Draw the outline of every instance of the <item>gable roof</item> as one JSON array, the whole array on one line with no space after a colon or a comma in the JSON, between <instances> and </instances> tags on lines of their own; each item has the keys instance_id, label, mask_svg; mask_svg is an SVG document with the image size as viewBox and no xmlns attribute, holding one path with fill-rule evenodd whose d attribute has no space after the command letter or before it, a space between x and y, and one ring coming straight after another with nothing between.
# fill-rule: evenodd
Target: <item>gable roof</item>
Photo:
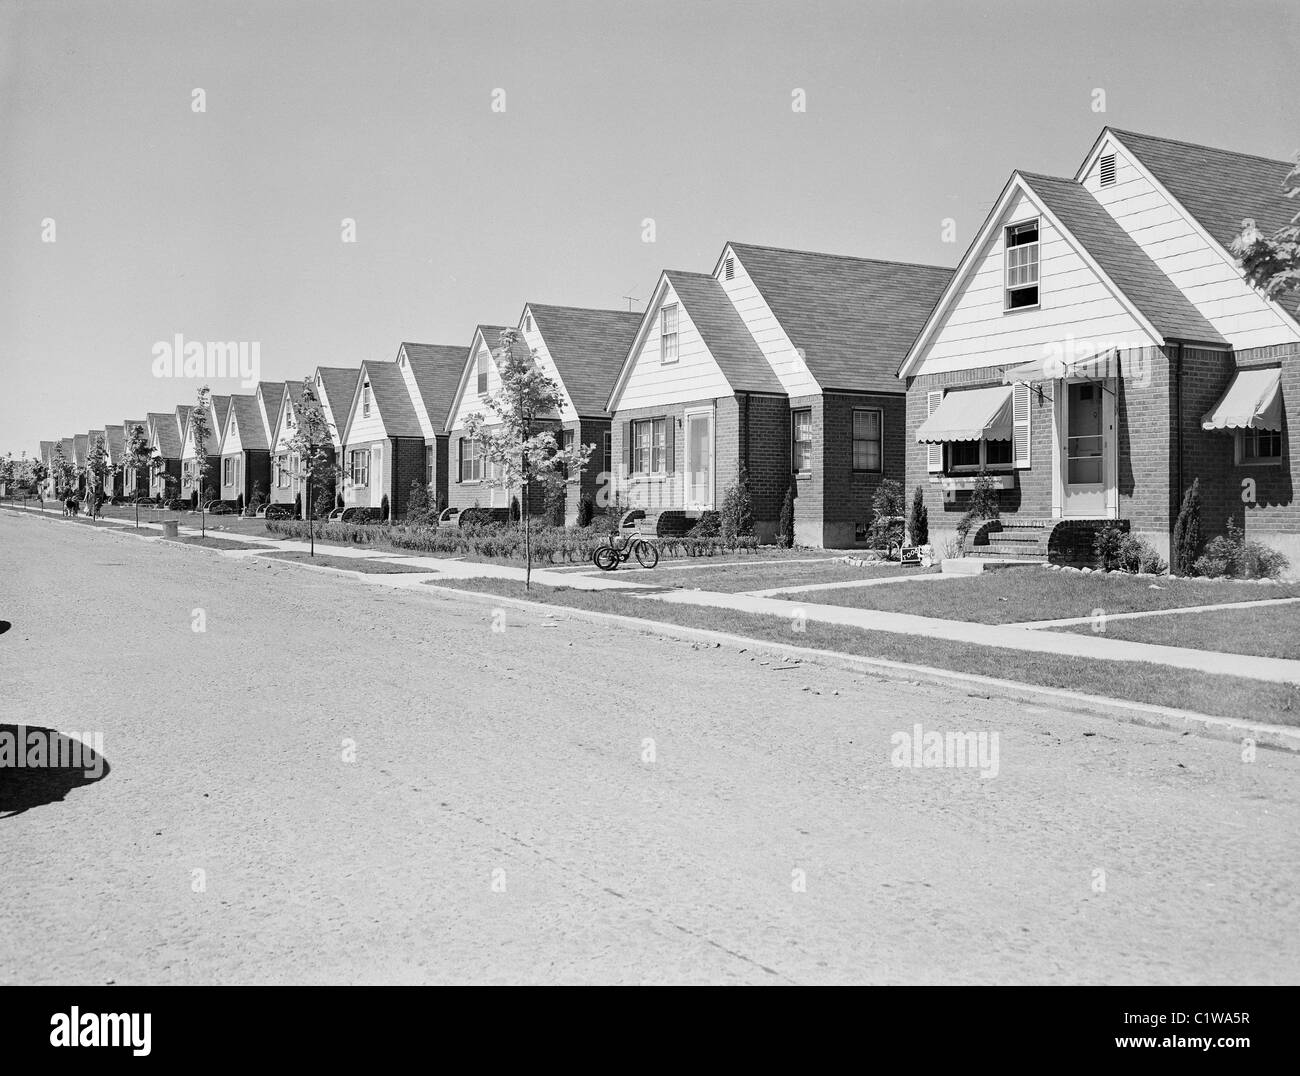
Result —
<instances>
[{"instance_id":1,"label":"gable roof","mask_svg":"<svg viewBox=\"0 0 1300 1076\"><path fill-rule=\"evenodd\" d=\"M406 355L422 402L436 433L445 432L449 421L450 406L456 394L462 373L469 356L469 348L452 345L433 345L404 342L399 350Z\"/></svg>"},{"instance_id":2,"label":"gable roof","mask_svg":"<svg viewBox=\"0 0 1300 1076\"><path fill-rule=\"evenodd\" d=\"M281 394L281 401L269 439L269 446L273 452L279 442L286 415L300 403L303 392L303 384L300 380L295 382L287 381L283 383L283 390Z\"/></svg>"},{"instance_id":3,"label":"gable roof","mask_svg":"<svg viewBox=\"0 0 1300 1076\"><path fill-rule=\"evenodd\" d=\"M821 388L897 392L896 370L954 273L950 268L767 247L731 242L726 245L734 252Z\"/></svg>"},{"instance_id":4,"label":"gable roof","mask_svg":"<svg viewBox=\"0 0 1300 1076\"><path fill-rule=\"evenodd\" d=\"M39 442L42 462L48 466L53 452L54 441L48 440L42 440Z\"/></svg>"},{"instance_id":5,"label":"gable roof","mask_svg":"<svg viewBox=\"0 0 1300 1076\"><path fill-rule=\"evenodd\" d=\"M475 375L475 357L478 349L477 345L480 337L495 361L495 354L499 347L498 341L502 333L508 331L508 327L502 326L478 324L476 328L467 351L460 378L448 410L447 427L450 430L472 377Z\"/></svg>"},{"instance_id":6,"label":"gable roof","mask_svg":"<svg viewBox=\"0 0 1300 1076\"><path fill-rule=\"evenodd\" d=\"M604 414L607 401L644 316L634 312L544 305L528 303L527 307L542 338L573 406L578 415L591 416Z\"/></svg>"},{"instance_id":7,"label":"gable roof","mask_svg":"<svg viewBox=\"0 0 1300 1076\"><path fill-rule=\"evenodd\" d=\"M88 435L84 433L80 434L75 434L72 439L73 443L73 458L77 466L83 465L86 461L88 450Z\"/></svg>"},{"instance_id":8,"label":"gable roof","mask_svg":"<svg viewBox=\"0 0 1300 1076\"><path fill-rule=\"evenodd\" d=\"M340 433L345 443L359 408L362 388L368 379L373 400L386 435L390 437L413 437L423 439L423 433L400 368L395 362L379 362L367 361L362 363L347 418L345 431Z\"/></svg>"},{"instance_id":9,"label":"gable roof","mask_svg":"<svg viewBox=\"0 0 1300 1076\"><path fill-rule=\"evenodd\" d=\"M238 426L241 450L267 450L268 442L256 396L237 394L230 397L227 418L220 433L220 446L223 454L225 450L225 440L229 430L232 416Z\"/></svg>"},{"instance_id":10,"label":"gable roof","mask_svg":"<svg viewBox=\"0 0 1300 1076\"><path fill-rule=\"evenodd\" d=\"M157 441L160 456L167 459L175 459L180 457L180 445L175 414L148 413L146 418L147 430L151 445Z\"/></svg>"},{"instance_id":11,"label":"gable roof","mask_svg":"<svg viewBox=\"0 0 1300 1076\"><path fill-rule=\"evenodd\" d=\"M281 380L276 382L259 382L256 388L254 399L260 394L265 411L265 421L262 417L262 408L259 407L259 421L263 426L263 435L269 446L272 434L277 423L287 384ZM241 419L241 431L243 424Z\"/></svg>"},{"instance_id":12,"label":"gable roof","mask_svg":"<svg viewBox=\"0 0 1300 1076\"><path fill-rule=\"evenodd\" d=\"M124 427L120 425L106 425L104 431L107 447L110 455L110 459L115 460L119 459L124 451L125 433Z\"/></svg>"},{"instance_id":13,"label":"gable roof","mask_svg":"<svg viewBox=\"0 0 1300 1076\"><path fill-rule=\"evenodd\" d=\"M359 368L318 367L316 371L327 403L334 410L347 407L354 394L360 372ZM294 399L299 399L301 394L301 382L296 382L298 392Z\"/></svg>"},{"instance_id":14,"label":"gable roof","mask_svg":"<svg viewBox=\"0 0 1300 1076\"><path fill-rule=\"evenodd\" d=\"M139 426L143 428L147 437L149 428L147 418L145 419L126 419L123 421L124 439L124 446L126 440L135 426Z\"/></svg>"},{"instance_id":15,"label":"gable roof","mask_svg":"<svg viewBox=\"0 0 1300 1076\"><path fill-rule=\"evenodd\" d=\"M75 437L60 438L56 445L62 447L64 458L68 463L75 463Z\"/></svg>"},{"instance_id":16,"label":"gable roof","mask_svg":"<svg viewBox=\"0 0 1300 1076\"><path fill-rule=\"evenodd\" d=\"M1042 203L1086 250L1110 279L1163 337L1227 345L1222 336L1160 269L1136 242L1081 184L1070 179L1018 172L1025 182Z\"/></svg>"},{"instance_id":17,"label":"gable roof","mask_svg":"<svg viewBox=\"0 0 1300 1076\"><path fill-rule=\"evenodd\" d=\"M1107 127L1098 143L1110 132L1218 243L1227 248L1240 230L1243 218L1252 217L1261 231L1268 235L1290 223L1300 206L1284 197L1283 182L1294 166L1291 162L1276 160Z\"/></svg>"},{"instance_id":18,"label":"gable roof","mask_svg":"<svg viewBox=\"0 0 1300 1076\"><path fill-rule=\"evenodd\" d=\"M230 409L231 395L214 395L209 397L209 424L212 430L218 433L224 428Z\"/></svg>"},{"instance_id":19,"label":"gable roof","mask_svg":"<svg viewBox=\"0 0 1300 1076\"><path fill-rule=\"evenodd\" d=\"M647 329L657 316L661 302L662 281L670 284L716 363L733 389L738 392L767 392L785 395L785 389L720 283L710 274L665 269L661 282L644 316ZM629 363L634 359L630 349L628 357ZM639 332L633 350L642 337Z\"/></svg>"},{"instance_id":20,"label":"gable roof","mask_svg":"<svg viewBox=\"0 0 1300 1076\"><path fill-rule=\"evenodd\" d=\"M176 406L175 413L176 431L178 448L176 454L178 458L183 448L188 425L189 416L192 409L191 405L180 404Z\"/></svg>"},{"instance_id":21,"label":"gable roof","mask_svg":"<svg viewBox=\"0 0 1300 1076\"><path fill-rule=\"evenodd\" d=\"M87 437L88 437L87 445L89 451L93 449L98 439L103 439L107 449L107 437L104 429L93 429L88 431Z\"/></svg>"}]
</instances>

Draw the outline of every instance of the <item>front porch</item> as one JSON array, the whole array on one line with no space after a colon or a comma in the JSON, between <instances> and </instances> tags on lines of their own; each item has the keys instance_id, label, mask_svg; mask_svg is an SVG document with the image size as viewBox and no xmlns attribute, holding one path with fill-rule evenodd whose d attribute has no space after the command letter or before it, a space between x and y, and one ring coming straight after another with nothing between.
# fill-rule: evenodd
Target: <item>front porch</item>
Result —
<instances>
[{"instance_id":1,"label":"front porch","mask_svg":"<svg viewBox=\"0 0 1300 1076\"><path fill-rule=\"evenodd\" d=\"M1015 516L1009 518L984 521L968 533L963 544L963 555L993 560L1032 563L1051 563L1079 567L1098 567L1098 562L1094 552L1095 536L1103 527L1112 526L1129 531L1129 520L1106 518L1052 518Z\"/></svg>"}]
</instances>

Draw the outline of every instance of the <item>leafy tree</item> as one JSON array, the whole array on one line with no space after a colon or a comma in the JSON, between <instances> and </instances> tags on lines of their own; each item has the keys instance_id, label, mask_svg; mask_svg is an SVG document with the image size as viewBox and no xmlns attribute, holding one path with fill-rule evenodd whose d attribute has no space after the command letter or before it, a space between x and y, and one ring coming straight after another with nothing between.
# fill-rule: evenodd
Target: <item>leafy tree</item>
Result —
<instances>
[{"instance_id":1,"label":"leafy tree","mask_svg":"<svg viewBox=\"0 0 1300 1076\"><path fill-rule=\"evenodd\" d=\"M1203 538L1200 518L1201 510L1201 500L1199 490L1199 478L1196 478L1185 493L1174 527L1171 543L1171 572L1176 575L1193 575L1195 562L1202 552Z\"/></svg>"},{"instance_id":2,"label":"leafy tree","mask_svg":"<svg viewBox=\"0 0 1300 1076\"><path fill-rule=\"evenodd\" d=\"M594 499L590 493L584 493L579 500L576 521L578 527L583 528L590 526L594 516Z\"/></svg>"},{"instance_id":3,"label":"leafy tree","mask_svg":"<svg viewBox=\"0 0 1300 1076\"><path fill-rule=\"evenodd\" d=\"M49 471L42 459L34 458L28 462L26 480L28 488L37 498L43 507L44 484L49 476Z\"/></svg>"},{"instance_id":4,"label":"leafy tree","mask_svg":"<svg viewBox=\"0 0 1300 1076\"><path fill-rule=\"evenodd\" d=\"M312 492L318 489L328 496L327 484L334 480L337 469L331 461L331 428L316 390L314 379L308 376L303 382L301 397L291 412L290 428L294 431L288 441L290 460L294 462L293 477L305 482L306 495L305 502L309 507L309 527L310 555L314 556L314 517L318 514ZM295 515L301 515L304 499L300 492L295 498Z\"/></svg>"},{"instance_id":5,"label":"leafy tree","mask_svg":"<svg viewBox=\"0 0 1300 1076\"><path fill-rule=\"evenodd\" d=\"M112 472L104 436L97 436L87 452L86 472L88 479L87 493L91 504L91 513L92 519L97 516L107 478Z\"/></svg>"},{"instance_id":6,"label":"leafy tree","mask_svg":"<svg viewBox=\"0 0 1300 1076\"><path fill-rule=\"evenodd\" d=\"M6 496L12 497L11 485L14 481L15 475L14 463L12 459L12 453L10 452L2 459L0 459L0 481L5 487Z\"/></svg>"},{"instance_id":7,"label":"leafy tree","mask_svg":"<svg viewBox=\"0 0 1300 1076\"><path fill-rule=\"evenodd\" d=\"M139 474L149 467L151 451L146 432L142 425L137 424L127 430L123 445L122 462L124 473L129 470L135 477L135 526L139 528Z\"/></svg>"},{"instance_id":8,"label":"leafy tree","mask_svg":"<svg viewBox=\"0 0 1300 1076\"><path fill-rule=\"evenodd\" d=\"M55 445L52 466L56 496L63 499L75 488L76 478L76 469L74 463L66 457L61 443Z\"/></svg>"},{"instance_id":9,"label":"leafy tree","mask_svg":"<svg viewBox=\"0 0 1300 1076\"><path fill-rule=\"evenodd\" d=\"M911 537L911 545L916 546L927 545L929 541L928 528L928 511L924 499L924 488L919 485L915 488L911 506L908 529Z\"/></svg>"},{"instance_id":10,"label":"leafy tree","mask_svg":"<svg viewBox=\"0 0 1300 1076\"><path fill-rule=\"evenodd\" d=\"M746 467L742 463L739 468L737 479L725 491L721 510L719 531L723 541L733 545L738 537L751 535L753 531L753 517L752 496Z\"/></svg>"},{"instance_id":11,"label":"leafy tree","mask_svg":"<svg viewBox=\"0 0 1300 1076\"><path fill-rule=\"evenodd\" d=\"M206 537L206 495L205 482L211 470L207 448L208 442L212 434L210 411L211 395L209 387L205 385L198 392L196 406L192 409L189 419L195 453L195 461L194 484L201 517L201 537Z\"/></svg>"},{"instance_id":12,"label":"leafy tree","mask_svg":"<svg viewBox=\"0 0 1300 1076\"><path fill-rule=\"evenodd\" d=\"M1241 231L1230 245L1232 253L1238 257L1247 280L1264 291L1268 297L1279 301L1288 296L1300 294L1300 211L1287 224L1268 237L1261 233L1252 218L1243 219ZM1300 153L1296 153L1296 165L1283 180L1284 197L1300 202Z\"/></svg>"},{"instance_id":13,"label":"leafy tree","mask_svg":"<svg viewBox=\"0 0 1300 1076\"><path fill-rule=\"evenodd\" d=\"M556 485L562 490L569 476L583 472L596 445L561 447L552 429L537 429L538 421L555 414L562 406L561 388L540 369L535 357L518 331L511 329L502 332L495 356L503 387L486 402L498 421L491 423L478 411L466 418L466 431L484 446L485 461L491 465L489 482L497 487L520 490L525 552L525 588L530 590L532 561L531 516L528 500L530 486L537 482L544 490Z\"/></svg>"},{"instance_id":14,"label":"leafy tree","mask_svg":"<svg viewBox=\"0 0 1300 1076\"><path fill-rule=\"evenodd\" d=\"M965 540L971 529L978 523L985 520L995 520L1001 517L997 490L994 486L992 479L988 474L981 472L975 479L967 512L958 523L956 528L959 538L964 546Z\"/></svg>"}]
</instances>

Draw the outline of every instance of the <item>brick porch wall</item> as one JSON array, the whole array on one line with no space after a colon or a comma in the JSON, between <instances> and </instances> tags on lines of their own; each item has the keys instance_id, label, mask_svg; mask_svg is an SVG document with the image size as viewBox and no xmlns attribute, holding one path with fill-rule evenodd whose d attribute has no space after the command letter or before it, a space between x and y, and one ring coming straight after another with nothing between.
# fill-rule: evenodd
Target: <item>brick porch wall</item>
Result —
<instances>
[{"instance_id":1,"label":"brick porch wall","mask_svg":"<svg viewBox=\"0 0 1300 1076\"><path fill-rule=\"evenodd\" d=\"M892 479L904 485L906 498L906 398L904 394L853 394L829 393L824 395L822 409L822 465L823 545L829 548L847 548L860 545L855 536L859 525L868 526L873 519L872 500L884 479ZM881 410L883 424L882 467L880 473L860 472L853 470L853 411L858 408L877 408Z\"/></svg>"}]
</instances>

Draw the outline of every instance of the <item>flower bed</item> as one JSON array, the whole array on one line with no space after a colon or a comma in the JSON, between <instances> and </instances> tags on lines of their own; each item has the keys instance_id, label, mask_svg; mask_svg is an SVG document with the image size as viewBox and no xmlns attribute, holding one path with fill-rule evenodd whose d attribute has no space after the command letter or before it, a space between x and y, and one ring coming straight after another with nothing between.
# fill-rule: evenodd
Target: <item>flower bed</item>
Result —
<instances>
[{"instance_id":1,"label":"flower bed","mask_svg":"<svg viewBox=\"0 0 1300 1076\"><path fill-rule=\"evenodd\" d=\"M400 549L437 555L481 557L486 559L518 561L524 560L524 533L517 524L454 526L364 524L360 525L318 521L314 533L318 542ZM589 563L595 548L606 541L610 533L607 525L582 528L538 527L532 533L531 543L534 563ZM758 540L750 536L727 542L720 538L694 538L683 536L654 539L662 558L708 557L728 553L756 551ZM304 541L308 536L308 524L300 520L268 520L265 527L272 533Z\"/></svg>"}]
</instances>

